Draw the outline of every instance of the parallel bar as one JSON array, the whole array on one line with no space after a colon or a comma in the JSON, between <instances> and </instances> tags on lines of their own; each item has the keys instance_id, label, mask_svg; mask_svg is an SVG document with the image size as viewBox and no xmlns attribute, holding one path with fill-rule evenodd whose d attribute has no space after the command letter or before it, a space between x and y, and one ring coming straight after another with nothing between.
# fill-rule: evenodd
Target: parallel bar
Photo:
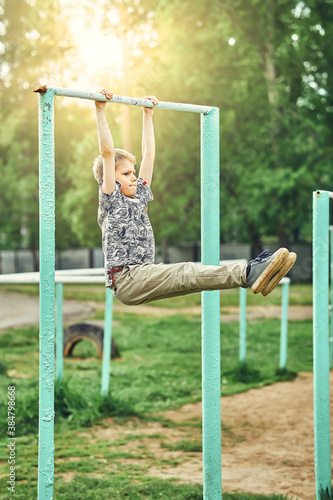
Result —
<instances>
[{"instance_id":1,"label":"parallel bar","mask_svg":"<svg viewBox=\"0 0 333 500\"><path fill-rule=\"evenodd\" d=\"M105 275L80 275L76 274L70 275L57 275L57 272L55 275L55 283L105 283ZM0 275L0 284L3 283L20 283L24 284L31 283L38 283L41 281L39 273L21 273L18 275Z\"/></svg>"},{"instance_id":2,"label":"parallel bar","mask_svg":"<svg viewBox=\"0 0 333 500\"><path fill-rule=\"evenodd\" d=\"M328 315L329 305L329 284L328 280L329 274L329 193L324 191L313 192L313 307L314 311L313 320L313 366L314 408L314 434L315 456L316 498L320 500L322 491L327 491L331 493L331 456L330 433L330 409L329 386L329 319Z\"/></svg>"},{"instance_id":3,"label":"parallel bar","mask_svg":"<svg viewBox=\"0 0 333 500\"><path fill-rule=\"evenodd\" d=\"M330 244L330 304L332 308L333 302L333 226L329 226ZM333 365L333 338L332 340L333 332L333 313L331 309L330 311L330 332L329 336L330 344L330 367L332 367Z\"/></svg>"},{"instance_id":4,"label":"parallel bar","mask_svg":"<svg viewBox=\"0 0 333 500\"><path fill-rule=\"evenodd\" d=\"M100 275L92 276L83 276L75 275L77 276L72 276L68 275L70 276L55 276L55 282L58 283L89 283L104 283L105 285L105 276L98 276Z\"/></svg>"},{"instance_id":5,"label":"parallel bar","mask_svg":"<svg viewBox=\"0 0 333 500\"><path fill-rule=\"evenodd\" d=\"M109 387L110 371L111 347L112 337L112 320L113 300L113 296L111 291L108 287L106 290L105 314L104 325L103 353L102 370L101 394L106 395L108 391Z\"/></svg>"},{"instance_id":6,"label":"parallel bar","mask_svg":"<svg viewBox=\"0 0 333 500\"><path fill-rule=\"evenodd\" d=\"M153 107L161 109L207 114L216 108L208 106L180 103L166 102L160 101L155 107L151 101L139 98L134 98L125 96L113 95L111 100L107 99L103 94L96 92L90 92L51 86L46 86L48 91L52 90L57 96L61 96L68 97L102 101L111 103L111 102L129 105L138 106Z\"/></svg>"},{"instance_id":7,"label":"parallel bar","mask_svg":"<svg viewBox=\"0 0 333 500\"><path fill-rule=\"evenodd\" d=\"M222 498L221 474L221 405L220 400L221 396L220 379L220 291L204 291L202 295L202 382L203 416L202 420L203 430L203 491L205 500L218 500ZM208 265L219 265L220 236L219 225L219 127L219 112L216 108L209 115L201 115L201 233L202 263Z\"/></svg>"},{"instance_id":8,"label":"parallel bar","mask_svg":"<svg viewBox=\"0 0 333 500\"><path fill-rule=\"evenodd\" d=\"M55 283L105 283L105 272L104 268L85 268L81 269L59 270L55 270ZM0 283L39 283L39 272L25 272L23 273L18 273L0 274ZM248 262L244 259L234 259L230 260L226 260L220 261L220 265L237 262L241 263Z\"/></svg>"},{"instance_id":9,"label":"parallel bar","mask_svg":"<svg viewBox=\"0 0 333 500\"><path fill-rule=\"evenodd\" d=\"M245 288L240 288L239 291L240 306L239 317L240 324L239 327L240 331L239 354L239 361L244 364L246 357L246 293L247 293Z\"/></svg>"},{"instance_id":10,"label":"parallel bar","mask_svg":"<svg viewBox=\"0 0 333 500\"><path fill-rule=\"evenodd\" d=\"M58 383L61 383L63 376L63 283L57 283L56 286L56 378Z\"/></svg>"},{"instance_id":11,"label":"parallel bar","mask_svg":"<svg viewBox=\"0 0 333 500\"><path fill-rule=\"evenodd\" d=\"M288 316L289 294L289 280L282 285L282 305L281 320L280 343L280 355L279 368L283 370L286 369L287 355L287 350L288 328Z\"/></svg>"},{"instance_id":12,"label":"parallel bar","mask_svg":"<svg viewBox=\"0 0 333 500\"><path fill-rule=\"evenodd\" d=\"M73 275L82 275L80 276L87 275L95 275L93 276L99 275L103 275L105 278L105 272L104 268L84 268L80 269L76 269L58 270L56 272L56 276L68 275L72 276Z\"/></svg>"},{"instance_id":13,"label":"parallel bar","mask_svg":"<svg viewBox=\"0 0 333 500\"><path fill-rule=\"evenodd\" d=\"M55 188L53 102L54 92L51 91L39 96L39 146L40 170L39 174L40 218L40 321L39 341L40 351L39 376L39 419L38 474L38 500L47 500L53 498L54 467L54 392L55 358L54 346L55 332L55 289L54 285L55 269Z\"/></svg>"}]
</instances>

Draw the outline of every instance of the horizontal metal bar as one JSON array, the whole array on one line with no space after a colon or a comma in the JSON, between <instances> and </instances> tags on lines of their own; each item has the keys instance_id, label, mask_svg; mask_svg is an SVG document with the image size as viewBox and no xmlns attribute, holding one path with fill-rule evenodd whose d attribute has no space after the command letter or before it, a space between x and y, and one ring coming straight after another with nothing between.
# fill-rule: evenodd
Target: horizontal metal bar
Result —
<instances>
[{"instance_id":1,"label":"horizontal metal bar","mask_svg":"<svg viewBox=\"0 0 333 500\"><path fill-rule=\"evenodd\" d=\"M85 284L92 283L100 283L105 284L105 276L97 276L99 275L93 276L80 276L74 275L76 276L56 276L55 279L55 283L87 283Z\"/></svg>"},{"instance_id":2,"label":"horizontal metal bar","mask_svg":"<svg viewBox=\"0 0 333 500\"><path fill-rule=\"evenodd\" d=\"M59 270L55 271L56 276L62 276L66 275L70 276L77 275L85 276L90 275L101 275L105 276L105 273L104 268L100 267L101 268L89 268L77 269Z\"/></svg>"},{"instance_id":3,"label":"horizontal metal bar","mask_svg":"<svg viewBox=\"0 0 333 500\"><path fill-rule=\"evenodd\" d=\"M100 268L68 269L66 270L55 270L55 281L59 283L69 283L70 278L81 277L92 277L86 282L91 282L95 277L99 280L95 282L103 282L105 279L105 273L104 268L100 267ZM0 274L0 283L39 283L39 272L24 272L20 273ZM230 260L226 260L220 261L220 265L237 262L242 263L247 263L246 259L234 259ZM201 264L198 261L197 264ZM173 265L171 264L165 264L168 265Z\"/></svg>"},{"instance_id":4,"label":"horizontal metal bar","mask_svg":"<svg viewBox=\"0 0 333 500\"><path fill-rule=\"evenodd\" d=\"M105 283L105 275L104 268L87 268L83 269L61 270L55 271L55 283ZM20 273L0 274L0 284L24 284L39 283L39 272L26 272L24 273ZM247 259L239 259L235 260L228 260L220 261L220 265L237 262L242 263L246 263ZM291 281L289 277L283 277L279 283L281 285L289 283Z\"/></svg>"},{"instance_id":5,"label":"horizontal metal bar","mask_svg":"<svg viewBox=\"0 0 333 500\"><path fill-rule=\"evenodd\" d=\"M53 86L45 85L34 88L34 92L44 93L45 91L52 90L54 91L55 95L74 98L78 98L111 103L117 103L137 106L152 107L162 109L208 114L216 107L206 106L182 103L166 102L161 101L156 105L154 106L151 101L146 99L129 97L125 96L113 95L112 99L107 99L102 93L76 90Z\"/></svg>"},{"instance_id":6,"label":"horizontal metal bar","mask_svg":"<svg viewBox=\"0 0 333 500\"><path fill-rule=\"evenodd\" d=\"M38 272L34 273L28 273L8 274L0 275L0 284L35 284L40 282L40 276ZM105 275L96 275L92 276L82 275L59 275L55 274L55 283L86 283L84 284L93 283L105 283Z\"/></svg>"}]
</instances>

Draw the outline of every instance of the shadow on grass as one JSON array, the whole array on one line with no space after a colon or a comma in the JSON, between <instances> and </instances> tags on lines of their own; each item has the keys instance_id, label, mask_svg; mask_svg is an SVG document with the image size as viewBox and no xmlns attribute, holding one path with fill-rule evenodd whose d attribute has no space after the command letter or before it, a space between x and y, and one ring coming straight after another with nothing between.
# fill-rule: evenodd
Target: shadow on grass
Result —
<instances>
[{"instance_id":1,"label":"shadow on grass","mask_svg":"<svg viewBox=\"0 0 333 500\"><path fill-rule=\"evenodd\" d=\"M275 372L275 376L271 377L269 381L263 376L259 370L251 367L245 362L238 363L234 368L223 374L227 376L234 382L239 382L245 384L251 384L260 383L269 384L281 381L291 381L297 377L297 373L286 369L277 369Z\"/></svg>"},{"instance_id":2,"label":"shadow on grass","mask_svg":"<svg viewBox=\"0 0 333 500\"><path fill-rule=\"evenodd\" d=\"M0 375L6 375L7 369L7 368L1 361L0 363Z\"/></svg>"},{"instance_id":3,"label":"shadow on grass","mask_svg":"<svg viewBox=\"0 0 333 500\"><path fill-rule=\"evenodd\" d=\"M333 496L332 489L331 487L327 487L326 490L321 489L319 494L319 498L316 500L333 500Z\"/></svg>"}]
</instances>

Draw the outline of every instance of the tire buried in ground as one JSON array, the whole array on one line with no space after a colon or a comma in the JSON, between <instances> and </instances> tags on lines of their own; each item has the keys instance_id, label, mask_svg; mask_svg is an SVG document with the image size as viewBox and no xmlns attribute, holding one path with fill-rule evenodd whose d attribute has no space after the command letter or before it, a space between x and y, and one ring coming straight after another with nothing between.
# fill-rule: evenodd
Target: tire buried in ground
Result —
<instances>
[{"instance_id":1,"label":"tire buried in ground","mask_svg":"<svg viewBox=\"0 0 333 500\"><path fill-rule=\"evenodd\" d=\"M85 340L91 342L96 348L98 356L101 360L103 357L103 349L104 329L97 325L86 323L78 323L68 327L64 330L63 339L63 349L64 357L72 357L74 347L81 341ZM111 359L120 358L120 353L112 337L111 352Z\"/></svg>"}]
</instances>

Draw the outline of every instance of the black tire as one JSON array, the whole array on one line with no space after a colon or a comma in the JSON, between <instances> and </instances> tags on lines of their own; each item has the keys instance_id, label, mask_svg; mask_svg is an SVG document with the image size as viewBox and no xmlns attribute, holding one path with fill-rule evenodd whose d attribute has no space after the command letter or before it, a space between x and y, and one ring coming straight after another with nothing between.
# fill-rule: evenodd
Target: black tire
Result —
<instances>
[{"instance_id":1,"label":"black tire","mask_svg":"<svg viewBox=\"0 0 333 500\"><path fill-rule=\"evenodd\" d=\"M64 330L63 339L63 349L64 357L68 357L72 356L73 349L77 343L83 340L87 340L91 342L96 347L99 359L102 359L103 355L103 348L104 330L99 326L93 324L83 323L78 323L80 324L75 324L68 327ZM111 352L111 359L120 357L119 351L112 337Z\"/></svg>"}]
</instances>

